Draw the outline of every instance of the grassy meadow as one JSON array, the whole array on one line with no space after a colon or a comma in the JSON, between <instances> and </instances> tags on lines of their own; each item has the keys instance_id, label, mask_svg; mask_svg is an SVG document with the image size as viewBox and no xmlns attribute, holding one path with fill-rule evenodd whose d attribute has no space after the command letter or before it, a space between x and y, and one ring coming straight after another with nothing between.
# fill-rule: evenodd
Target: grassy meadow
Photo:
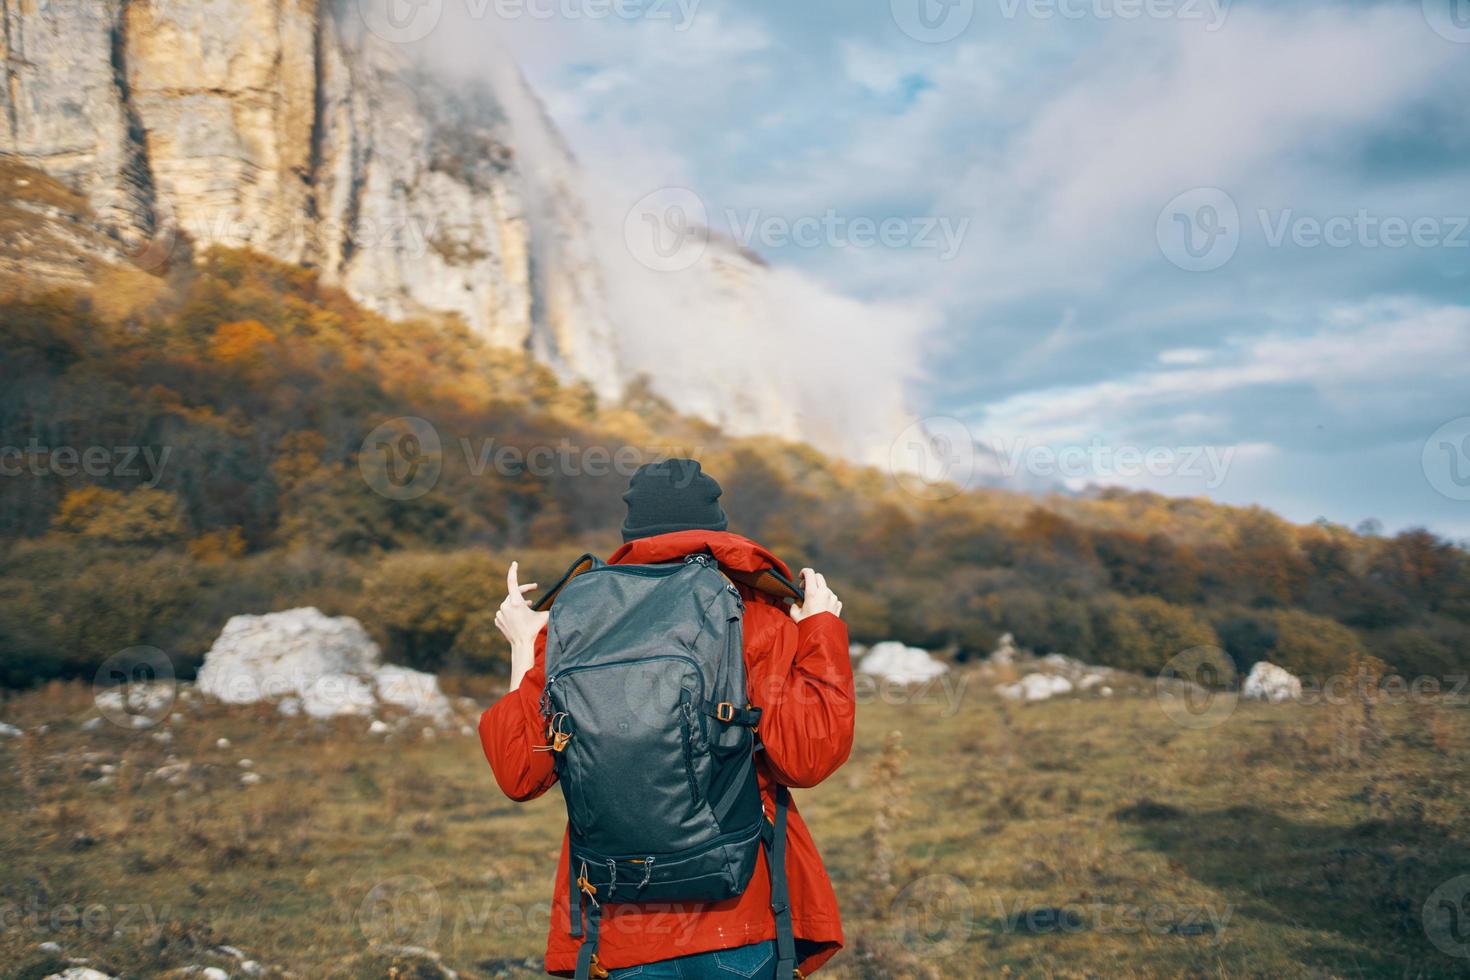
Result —
<instances>
[{"instance_id":1,"label":"grassy meadow","mask_svg":"<svg viewBox=\"0 0 1470 980\"><path fill-rule=\"evenodd\" d=\"M822 787L796 793L838 887L850 946L823 973L830 977L1452 977L1470 973L1470 948L1454 910L1464 912L1470 872L1470 709L1452 697L1399 704L1240 704L1221 724L1197 729L1175 722L1146 681L1115 694L1016 705L991 692L1006 667L968 665L929 692L865 691L852 760ZM181 695L170 720L143 731L97 722L89 687L61 681L7 700L0 716L26 733L0 740L0 976L42 979L82 956L103 971L139 978L210 966L232 975L365 978L539 976L553 872L564 820L559 793L519 806L500 797L475 739L458 730L427 737L415 726L392 736L368 735L364 719L323 724L279 717L271 707L228 707ZM1426 931L1424 904L1446 898L1451 917Z\"/></svg>"}]
</instances>

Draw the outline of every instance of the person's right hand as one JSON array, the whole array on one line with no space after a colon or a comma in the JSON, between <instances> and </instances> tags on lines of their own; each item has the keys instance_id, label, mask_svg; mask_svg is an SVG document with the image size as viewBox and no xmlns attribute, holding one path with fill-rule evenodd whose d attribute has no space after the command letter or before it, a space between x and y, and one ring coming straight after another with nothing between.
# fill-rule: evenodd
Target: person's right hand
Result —
<instances>
[{"instance_id":1,"label":"person's right hand","mask_svg":"<svg viewBox=\"0 0 1470 980\"><path fill-rule=\"evenodd\" d=\"M512 561L507 576L507 596L497 612L494 623L510 643L513 649L531 647L541 629L549 620L549 612L533 610L524 595L537 587L536 583L518 584L518 562Z\"/></svg>"},{"instance_id":2,"label":"person's right hand","mask_svg":"<svg viewBox=\"0 0 1470 980\"><path fill-rule=\"evenodd\" d=\"M828 586L823 576L809 568L803 568L800 574L805 595L804 601L800 604L793 603L790 607L790 617L798 623L806 618L826 611L840 617L843 604Z\"/></svg>"}]
</instances>

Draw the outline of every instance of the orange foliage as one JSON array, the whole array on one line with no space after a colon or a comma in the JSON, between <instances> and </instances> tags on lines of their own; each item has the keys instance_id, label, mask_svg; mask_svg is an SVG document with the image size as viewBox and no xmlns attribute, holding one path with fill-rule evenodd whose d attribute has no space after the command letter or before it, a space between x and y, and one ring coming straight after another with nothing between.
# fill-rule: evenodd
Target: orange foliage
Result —
<instances>
[{"instance_id":1,"label":"orange foliage","mask_svg":"<svg viewBox=\"0 0 1470 980\"><path fill-rule=\"evenodd\" d=\"M215 330L210 343L209 354L218 363L227 364L256 363L276 344L276 336L264 325L255 319L223 323Z\"/></svg>"}]
</instances>

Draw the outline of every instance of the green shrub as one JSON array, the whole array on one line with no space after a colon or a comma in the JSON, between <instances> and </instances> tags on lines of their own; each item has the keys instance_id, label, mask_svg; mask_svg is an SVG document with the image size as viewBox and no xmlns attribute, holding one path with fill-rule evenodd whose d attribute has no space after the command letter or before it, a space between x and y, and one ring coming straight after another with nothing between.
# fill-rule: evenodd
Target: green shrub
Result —
<instances>
[{"instance_id":1,"label":"green shrub","mask_svg":"<svg viewBox=\"0 0 1470 980\"><path fill-rule=\"evenodd\" d=\"M1178 654L1196 647L1218 647L1219 641L1215 631L1199 612L1173 605L1154 597L1109 597L1095 600L1092 607L1092 621L1096 644L1093 660L1122 669L1156 673Z\"/></svg>"},{"instance_id":2,"label":"green shrub","mask_svg":"<svg viewBox=\"0 0 1470 980\"><path fill-rule=\"evenodd\" d=\"M1362 641L1355 631L1333 620L1296 610L1277 610L1263 615L1276 634L1276 641L1267 659L1297 675L1315 678L1320 682L1333 675L1345 675L1351 670L1353 661L1367 654Z\"/></svg>"},{"instance_id":3,"label":"green shrub","mask_svg":"<svg viewBox=\"0 0 1470 980\"><path fill-rule=\"evenodd\" d=\"M1369 635L1368 644L1371 652L1395 672L1410 679L1422 676L1432 676L1442 678L1470 673L1470 628L1453 620L1438 617L1420 625L1406 626Z\"/></svg>"},{"instance_id":4,"label":"green shrub","mask_svg":"<svg viewBox=\"0 0 1470 980\"><path fill-rule=\"evenodd\" d=\"M437 670L446 665L452 652L462 661L487 643L495 646L472 658L488 664L509 656L493 627L493 613L504 598L508 563L476 550L443 554L401 553L385 556L365 578L358 618L383 636L386 658L418 669ZM460 634L472 625L474 629L456 649ZM487 629L483 614L489 612L492 628Z\"/></svg>"}]
</instances>

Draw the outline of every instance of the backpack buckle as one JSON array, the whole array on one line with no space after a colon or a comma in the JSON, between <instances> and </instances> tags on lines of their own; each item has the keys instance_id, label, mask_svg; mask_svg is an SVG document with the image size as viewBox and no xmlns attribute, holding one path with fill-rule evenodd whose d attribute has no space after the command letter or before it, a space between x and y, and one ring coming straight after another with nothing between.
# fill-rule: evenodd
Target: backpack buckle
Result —
<instances>
[{"instance_id":1,"label":"backpack buckle","mask_svg":"<svg viewBox=\"0 0 1470 980\"><path fill-rule=\"evenodd\" d=\"M564 730L562 726L569 717L567 712L556 712L548 723L546 734L549 744L538 746L533 746L533 751L545 751L560 752L564 751L572 736L572 732Z\"/></svg>"},{"instance_id":2,"label":"backpack buckle","mask_svg":"<svg viewBox=\"0 0 1470 980\"><path fill-rule=\"evenodd\" d=\"M721 702L716 707L716 716L719 721L723 723L729 723L733 721L735 716L735 706L729 702Z\"/></svg>"}]
</instances>

